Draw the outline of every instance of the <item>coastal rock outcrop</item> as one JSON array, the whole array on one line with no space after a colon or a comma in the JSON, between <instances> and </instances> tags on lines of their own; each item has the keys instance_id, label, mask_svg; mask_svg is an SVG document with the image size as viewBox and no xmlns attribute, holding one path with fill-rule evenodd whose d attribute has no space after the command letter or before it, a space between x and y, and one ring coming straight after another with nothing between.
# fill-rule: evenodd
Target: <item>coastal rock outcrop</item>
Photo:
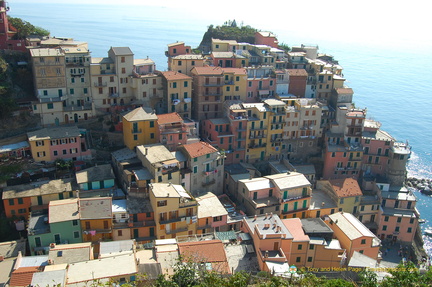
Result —
<instances>
[{"instance_id":1,"label":"coastal rock outcrop","mask_svg":"<svg viewBox=\"0 0 432 287\"><path fill-rule=\"evenodd\" d=\"M429 195L432 195L432 179L420 179L413 177L409 177L411 178L407 178L406 183L407 186L413 188L418 189L421 193Z\"/></svg>"}]
</instances>

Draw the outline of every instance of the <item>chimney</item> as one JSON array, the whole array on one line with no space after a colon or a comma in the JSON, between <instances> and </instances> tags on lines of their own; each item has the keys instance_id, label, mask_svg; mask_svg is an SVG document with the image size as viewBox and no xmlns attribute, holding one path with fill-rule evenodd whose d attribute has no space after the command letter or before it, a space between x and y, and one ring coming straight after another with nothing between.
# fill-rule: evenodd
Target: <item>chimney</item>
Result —
<instances>
[{"instance_id":1,"label":"chimney","mask_svg":"<svg viewBox=\"0 0 432 287\"><path fill-rule=\"evenodd\" d=\"M254 221L258 220L257 219L257 215L255 213L254 218L253 222Z\"/></svg>"},{"instance_id":2,"label":"chimney","mask_svg":"<svg viewBox=\"0 0 432 287\"><path fill-rule=\"evenodd\" d=\"M265 213L265 218L263 219L267 219L268 215L268 213Z\"/></svg>"},{"instance_id":3,"label":"chimney","mask_svg":"<svg viewBox=\"0 0 432 287\"><path fill-rule=\"evenodd\" d=\"M145 146L145 151L144 155L147 156L148 152L148 148L146 147Z\"/></svg>"}]
</instances>

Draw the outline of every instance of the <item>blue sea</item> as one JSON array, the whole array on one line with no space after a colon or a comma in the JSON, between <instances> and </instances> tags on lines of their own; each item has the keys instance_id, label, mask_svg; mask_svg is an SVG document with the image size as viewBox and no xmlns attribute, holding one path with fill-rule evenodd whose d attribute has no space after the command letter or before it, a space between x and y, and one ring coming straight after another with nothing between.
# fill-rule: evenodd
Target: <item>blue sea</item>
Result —
<instances>
[{"instance_id":1,"label":"blue sea","mask_svg":"<svg viewBox=\"0 0 432 287\"><path fill-rule=\"evenodd\" d=\"M204 33L209 25L221 25L226 21L236 19L238 24L248 25L263 30L270 30L278 36L279 41L290 45L310 44L319 45L319 52L332 54L343 68L346 84L354 90L354 102L357 107L368 109L367 116L382 123L382 128L388 132L399 141L408 141L413 151L408 167L409 175L421 178L432 178L432 112L427 110L432 98L432 58L430 54L432 50L431 35L414 36L414 32L420 29L417 20L401 22L398 14L394 22L387 23L377 18L386 16L379 13L366 15L360 26L351 26L356 19L352 12L340 13L331 18L333 22L329 23L329 17L318 19L317 15L331 15L331 9L317 13L318 7L302 12L302 19L292 19L289 12L283 17L278 13L265 10L252 13L238 9L228 9L217 12L212 11L211 5L166 7L158 6L71 4L51 4L35 2L26 3L9 1L11 8L9 16L18 17L49 30L52 36L61 37L70 37L76 40L88 42L93 57L106 57L110 46L129 46L135 54L135 58L144 58L148 56L155 61L159 70L167 70L167 59L164 54L169 43L182 41L193 47L198 46ZM432 226L432 199L417 192L419 202L417 206L423 218L427 220L423 227ZM311 18L306 16L308 12L314 13ZM271 11L277 7L267 6ZM403 6L399 13L405 13ZM432 242L426 241L427 248ZM374 25L365 26L370 22Z\"/></svg>"}]
</instances>

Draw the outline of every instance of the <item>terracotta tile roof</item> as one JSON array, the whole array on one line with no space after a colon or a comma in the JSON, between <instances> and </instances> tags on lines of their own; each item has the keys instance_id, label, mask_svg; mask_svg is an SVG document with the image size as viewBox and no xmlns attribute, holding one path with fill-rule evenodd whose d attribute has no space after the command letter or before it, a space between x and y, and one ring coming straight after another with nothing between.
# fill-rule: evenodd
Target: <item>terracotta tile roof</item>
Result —
<instances>
[{"instance_id":1,"label":"terracotta tile roof","mask_svg":"<svg viewBox=\"0 0 432 287\"><path fill-rule=\"evenodd\" d=\"M223 244L221 240L210 240L208 241L202 241L190 242L178 243L179 251L182 256L186 258L190 257L193 260L197 260L200 262L212 263L212 270L223 273L231 273L227 262L227 258Z\"/></svg>"},{"instance_id":2,"label":"terracotta tile roof","mask_svg":"<svg viewBox=\"0 0 432 287\"><path fill-rule=\"evenodd\" d=\"M200 142L189 144L183 145L184 148L191 158L195 158L201 156L212 153L217 152L217 151L218 150L208 143L200 141Z\"/></svg>"},{"instance_id":3,"label":"terracotta tile roof","mask_svg":"<svg viewBox=\"0 0 432 287\"><path fill-rule=\"evenodd\" d=\"M27 286L31 284L33 276L33 274L40 271L39 267L21 267L12 272L9 285L12 286Z\"/></svg>"},{"instance_id":4,"label":"terracotta tile roof","mask_svg":"<svg viewBox=\"0 0 432 287\"><path fill-rule=\"evenodd\" d=\"M330 183L335 193L339 198L346 197L357 196L361 196L363 195L360 187L358 183L355 179L349 178L345 178L347 179L339 179L329 180Z\"/></svg>"},{"instance_id":5,"label":"terracotta tile roof","mask_svg":"<svg viewBox=\"0 0 432 287\"><path fill-rule=\"evenodd\" d=\"M161 73L163 77L167 79L168 81L173 80L185 80L192 79L191 77L185 74L179 72L173 71L166 71Z\"/></svg>"},{"instance_id":6,"label":"terracotta tile roof","mask_svg":"<svg viewBox=\"0 0 432 287\"><path fill-rule=\"evenodd\" d=\"M232 73L236 74L245 75L247 74L246 69L242 68L223 68L223 72L226 73Z\"/></svg>"},{"instance_id":7,"label":"terracotta tile roof","mask_svg":"<svg viewBox=\"0 0 432 287\"><path fill-rule=\"evenodd\" d=\"M196 74L201 75L199 74L206 75L222 75L223 73L223 72L222 68L218 67L211 67L208 66L204 67L196 67L192 69L196 71Z\"/></svg>"},{"instance_id":8,"label":"terracotta tile roof","mask_svg":"<svg viewBox=\"0 0 432 287\"><path fill-rule=\"evenodd\" d=\"M161 114L157 115L158 119L158 125L171 123L183 122L183 120L179 114L177 113L169 113L165 114Z\"/></svg>"},{"instance_id":9,"label":"terracotta tile roof","mask_svg":"<svg viewBox=\"0 0 432 287\"><path fill-rule=\"evenodd\" d=\"M293 218L289 219L283 219L282 221L285 226L289 231L293 237L293 241L295 242L300 241L309 241L309 236L305 234L303 230L303 226L301 220L298 218Z\"/></svg>"},{"instance_id":10,"label":"terracotta tile roof","mask_svg":"<svg viewBox=\"0 0 432 287\"><path fill-rule=\"evenodd\" d=\"M288 72L290 76L308 76L308 74L306 70L304 69L287 69Z\"/></svg>"}]
</instances>

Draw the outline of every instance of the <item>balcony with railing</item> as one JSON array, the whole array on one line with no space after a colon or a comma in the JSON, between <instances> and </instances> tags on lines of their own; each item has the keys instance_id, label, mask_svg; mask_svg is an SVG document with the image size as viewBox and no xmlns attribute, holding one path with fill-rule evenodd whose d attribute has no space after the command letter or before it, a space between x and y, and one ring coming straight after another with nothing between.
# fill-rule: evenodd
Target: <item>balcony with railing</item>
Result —
<instances>
[{"instance_id":1,"label":"balcony with railing","mask_svg":"<svg viewBox=\"0 0 432 287\"><path fill-rule=\"evenodd\" d=\"M63 107L63 111L77 111L92 110L92 104L90 103L85 103L84 105L78 106L67 106Z\"/></svg>"},{"instance_id":2,"label":"balcony with railing","mask_svg":"<svg viewBox=\"0 0 432 287\"><path fill-rule=\"evenodd\" d=\"M217 180L213 179L209 181L202 182L202 187L206 187L211 185L215 183L216 181Z\"/></svg>"},{"instance_id":3,"label":"balcony with railing","mask_svg":"<svg viewBox=\"0 0 432 287\"><path fill-rule=\"evenodd\" d=\"M222 77L219 77L221 78L217 78L220 80L213 79L215 80L209 80L204 82L203 85L203 86L207 87L222 86L224 85L224 80L223 82Z\"/></svg>"},{"instance_id":4,"label":"balcony with railing","mask_svg":"<svg viewBox=\"0 0 432 287\"><path fill-rule=\"evenodd\" d=\"M174 234L183 232L188 231L188 226L184 227L175 229L166 229L166 234Z\"/></svg>"},{"instance_id":5,"label":"balcony with railing","mask_svg":"<svg viewBox=\"0 0 432 287\"><path fill-rule=\"evenodd\" d=\"M107 87L107 82L94 82L94 87Z\"/></svg>"},{"instance_id":6,"label":"balcony with railing","mask_svg":"<svg viewBox=\"0 0 432 287\"><path fill-rule=\"evenodd\" d=\"M252 201L255 205L255 208L259 208L268 207L276 205L279 205L280 203L279 199L273 196L271 196L269 197L257 199L252 199Z\"/></svg>"},{"instance_id":7,"label":"balcony with railing","mask_svg":"<svg viewBox=\"0 0 432 287\"><path fill-rule=\"evenodd\" d=\"M130 222L128 224L129 227L146 227L155 226L156 224L154 220L146 220L142 221Z\"/></svg>"},{"instance_id":8,"label":"balcony with railing","mask_svg":"<svg viewBox=\"0 0 432 287\"><path fill-rule=\"evenodd\" d=\"M128 228L129 226L129 220L127 219L122 220L114 219L113 220L113 228Z\"/></svg>"},{"instance_id":9,"label":"balcony with railing","mask_svg":"<svg viewBox=\"0 0 432 287\"><path fill-rule=\"evenodd\" d=\"M284 139L280 136L281 137L277 137L271 138L271 142L282 142L283 140Z\"/></svg>"},{"instance_id":10,"label":"balcony with railing","mask_svg":"<svg viewBox=\"0 0 432 287\"><path fill-rule=\"evenodd\" d=\"M142 129L131 129L131 133L134 134L138 134L142 133Z\"/></svg>"},{"instance_id":11,"label":"balcony with railing","mask_svg":"<svg viewBox=\"0 0 432 287\"><path fill-rule=\"evenodd\" d=\"M193 200L186 199L184 198L180 200L179 204L179 208L183 208L188 207L196 206L198 205L197 201L192 199ZM192 215L188 215L187 213L187 216L194 216Z\"/></svg>"},{"instance_id":12,"label":"balcony with railing","mask_svg":"<svg viewBox=\"0 0 432 287\"><path fill-rule=\"evenodd\" d=\"M207 225L202 225L197 227L198 230L208 229L212 227L211 224L205 224Z\"/></svg>"},{"instance_id":13,"label":"balcony with railing","mask_svg":"<svg viewBox=\"0 0 432 287\"><path fill-rule=\"evenodd\" d=\"M160 129L160 133L163 134L178 133L182 133L187 132L187 129L181 124L177 124L179 125L169 125L161 126Z\"/></svg>"},{"instance_id":14,"label":"balcony with railing","mask_svg":"<svg viewBox=\"0 0 432 287\"><path fill-rule=\"evenodd\" d=\"M176 165L177 166L173 166L163 167L162 170L162 174L166 174L176 172L180 170L178 166Z\"/></svg>"},{"instance_id":15,"label":"balcony with railing","mask_svg":"<svg viewBox=\"0 0 432 287\"><path fill-rule=\"evenodd\" d=\"M169 224L171 223L184 221L186 220L186 216L180 216L176 217L167 219L162 220L161 219L159 223L162 224Z\"/></svg>"},{"instance_id":16,"label":"balcony with railing","mask_svg":"<svg viewBox=\"0 0 432 287\"><path fill-rule=\"evenodd\" d=\"M112 228L108 228L104 229L84 229L83 232L85 234L92 234L93 231L97 234L111 233L112 232Z\"/></svg>"},{"instance_id":17,"label":"balcony with railing","mask_svg":"<svg viewBox=\"0 0 432 287\"><path fill-rule=\"evenodd\" d=\"M41 103L45 103L60 102L64 101L68 99L68 95L66 93L65 95L57 97L39 97L39 102Z\"/></svg>"},{"instance_id":18,"label":"balcony with railing","mask_svg":"<svg viewBox=\"0 0 432 287\"><path fill-rule=\"evenodd\" d=\"M81 61L65 61L65 65L68 67L80 67L89 66L89 62Z\"/></svg>"},{"instance_id":19,"label":"balcony with railing","mask_svg":"<svg viewBox=\"0 0 432 287\"><path fill-rule=\"evenodd\" d=\"M260 133L262 134L251 134L249 135L249 139L255 139L266 138L266 134L264 133Z\"/></svg>"},{"instance_id":20,"label":"balcony with railing","mask_svg":"<svg viewBox=\"0 0 432 287\"><path fill-rule=\"evenodd\" d=\"M247 147L250 149L264 148L266 147L266 143L261 143L263 144L251 144Z\"/></svg>"},{"instance_id":21,"label":"balcony with railing","mask_svg":"<svg viewBox=\"0 0 432 287\"><path fill-rule=\"evenodd\" d=\"M114 69L110 69L104 70L106 69L101 69L100 72L100 74L104 75L107 74L115 74L115 70Z\"/></svg>"}]
</instances>

